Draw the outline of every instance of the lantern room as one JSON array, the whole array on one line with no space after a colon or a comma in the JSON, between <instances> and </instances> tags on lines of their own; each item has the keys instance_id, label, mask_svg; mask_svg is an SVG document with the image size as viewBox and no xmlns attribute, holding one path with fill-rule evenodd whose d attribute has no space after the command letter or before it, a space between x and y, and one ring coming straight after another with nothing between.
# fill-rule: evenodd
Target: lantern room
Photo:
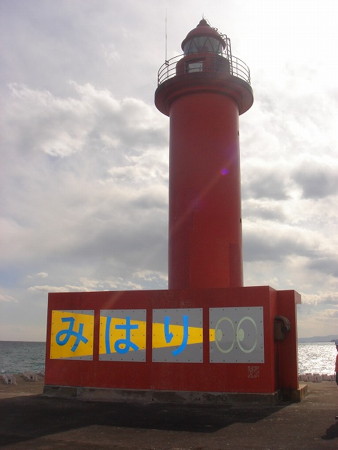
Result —
<instances>
[{"instance_id":1,"label":"lantern room","mask_svg":"<svg viewBox=\"0 0 338 450\"><path fill-rule=\"evenodd\" d=\"M202 19L199 23L197 27L188 33L181 46L183 51L185 55L196 53L200 53L211 52L218 54L222 54L223 50L225 49L226 43L222 36L213 28L209 26L205 19Z\"/></svg>"},{"instance_id":2,"label":"lantern room","mask_svg":"<svg viewBox=\"0 0 338 450\"><path fill-rule=\"evenodd\" d=\"M181 45L184 52L184 57L177 63L176 74L181 76L185 73L204 72L221 72L224 74L230 74L230 64L231 60L230 41L228 38L224 37L215 29L209 26L204 18L199 23L196 28L189 32Z\"/></svg>"}]
</instances>

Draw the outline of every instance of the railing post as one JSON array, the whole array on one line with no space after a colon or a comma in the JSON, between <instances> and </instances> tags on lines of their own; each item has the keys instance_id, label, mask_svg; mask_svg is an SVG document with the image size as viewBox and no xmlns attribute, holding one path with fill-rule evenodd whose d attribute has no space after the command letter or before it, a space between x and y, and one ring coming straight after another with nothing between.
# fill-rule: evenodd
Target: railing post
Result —
<instances>
[{"instance_id":1,"label":"railing post","mask_svg":"<svg viewBox=\"0 0 338 450\"><path fill-rule=\"evenodd\" d=\"M248 67L244 62L232 55L227 56L227 53L223 53L219 56L221 56L229 61L230 70L230 74L241 79L245 81L249 84L251 83L251 78L250 71ZM163 65L159 68L158 75L158 85L162 84L165 81L176 76L176 70L175 70L177 62L184 57L184 54L181 54L165 61ZM212 66L209 70L213 71L217 71L217 67L214 59Z\"/></svg>"}]
</instances>

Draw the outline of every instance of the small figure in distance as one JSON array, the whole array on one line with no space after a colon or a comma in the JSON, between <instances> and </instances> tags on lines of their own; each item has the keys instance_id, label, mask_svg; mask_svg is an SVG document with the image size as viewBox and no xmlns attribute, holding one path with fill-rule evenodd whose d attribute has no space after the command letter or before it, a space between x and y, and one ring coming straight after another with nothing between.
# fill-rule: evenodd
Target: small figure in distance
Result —
<instances>
[{"instance_id":1,"label":"small figure in distance","mask_svg":"<svg viewBox=\"0 0 338 450\"><path fill-rule=\"evenodd\" d=\"M335 341L335 343L337 352L336 359L335 368L336 378L336 382L338 386L338 340ZM336 414L335 419L338 420L338 415L337 416Z\"/></svg>"}]
</instances>

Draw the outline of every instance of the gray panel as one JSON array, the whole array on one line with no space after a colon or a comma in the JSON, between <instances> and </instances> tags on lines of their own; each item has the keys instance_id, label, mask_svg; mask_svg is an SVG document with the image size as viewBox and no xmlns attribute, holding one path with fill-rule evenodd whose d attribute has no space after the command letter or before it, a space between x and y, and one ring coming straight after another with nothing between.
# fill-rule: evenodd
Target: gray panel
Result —
<instances>
[{"instance_id":1,"label":"gray panel","mask_svg":"<svg viewBox=\"0 0 338 450\"><path fill-rule=\"evenodd\" d=\"M129 351L116 351L116 349L111 349L110 339L108 338L114 337L114 329L113 325L109 326L109 324L105 325L110 329L100 330L100 334L104 333L106 345L105 348L106 353L102 353L98 356L100 361L119 361L142 362L146 362L146 350L139 348L132 348L136 345L135 343L130 335L131 334L130 325L134 327L136 326L135 324L131 325L131 321L137 321L144 322L144 331L142 330L138 331L138 336L145 341L146 337L146 309L130 309L126 310L100 310L100 316L115 319L121 319L125 320L125 335L123 339L131 344ZM130 339L128 341L128 332L129 334Z\"/></svg>"},{"instance_id":2,"label":"gray panel","mask_svg":"<svg viewBox=\"0 0 338 450\"><path fill-rule=\"evenodd\" d=\"M171 362L180 363L178 362L185 363L203 363L203 344L189 344L183 352L177 355L173 355L173 350L178 347L171 348L171 347L167 348L153 349L152 356L152 362Z\"/></svg>"},{"instance_id":3,"label":"gray panel","mask_svg":"<svg viewBox=\"0 0 338 450\"><path fill-rule=\"evenodd\" d=\"M202 308L190 308L182 309L153 309L153 324L163 324L163 328L160 335L154 336L154 327L153 330L153 339L152 362L171 362L194 363L199 363L203 362L203 315ZM172 346L156 348L159 342L163 342L169 345L172 338L174 339L173 326L177 326L182 327L182 338L180 344Z\"/></svg>"},{"instance_id":4,"label":"gray panel","mask_svg":"<svg viewBox=\"0 0 338 450\"><path fill-rule=\"evenodd\" d=\"M69 357L61 358L61 357L57 359L68 360L83 360L92 361L93 359L94 358L90 355L91 356L79 356Z\"/></svg>"},{"instance_id":5,"label":"gray panel","mask_svg":"<svg viewBox=\"0 0 338 450\"><path fill-rule=\"evenodd\" d=\"M212 308L209 310L210 314L210 329L215 330L215 341L210 343L210 362L215 363L264 363L264 335L263 312L263 307L234 307L230 308Z\"/></svg>"},{"instance_id":6,"label":"gray panel","mask_svg":"<svg viewBox=\"0 0 338 450\"><path fill-rule=\"evenodd\" d=\"M81 314L90 315L94 315L94 310L76 310L58 309L54 309L51 311L56 311L68 313Z\"/></svg>"},{"instance_id":7,"label":"gray panel","mask_svg":"<svg viewBox=\"0 0 338 450\"><path fill-rule=\"evenodd\" d=\"M64 313L77 314L81 314L90 316L94 316L94 310L77 310L57 309L52 309L52 314L54 311ZM93 355L91 354L92 355L78 356L62 357L56 358L52 358L54 359L71 360L81 360L92 361L93 359ZM83 336L86 338L90 338L93 339L94 327L94 325L90 335ZM76 334L78 333L78 329L71 332ZM63 331L67 331L65 330L59 330L58 332ZM52 341L51 346L55 345ZM56 335L58 334L57 332Z\"/></svg>"},{"instance_id":8,"label":"gray panel","mask_svg":"<svg viewBox=\"0 0 338 450\"><path fill-rule=\"evenodd\" d=\"M132 309L114 310L111 309L107 310L100 310L100 316L107 317L111 317L124 319L129 316L132 320L141 321L146 321L146 310L144 309Z\"/></svg>"},{"instance_id":9,"label":"gray panel","mask_svg":"<svg viewBox=\"0 0 338 450\"><path fill-rule=\"evenodd\" d=\"M146 360L146 351L144 350L139 350L135 351L130 351L127 353L122 355L116 352L108 354L100 354L99 356L99 360L102 361L119 361L134 362L145 362Z\"/></svg>"}]
</instances>

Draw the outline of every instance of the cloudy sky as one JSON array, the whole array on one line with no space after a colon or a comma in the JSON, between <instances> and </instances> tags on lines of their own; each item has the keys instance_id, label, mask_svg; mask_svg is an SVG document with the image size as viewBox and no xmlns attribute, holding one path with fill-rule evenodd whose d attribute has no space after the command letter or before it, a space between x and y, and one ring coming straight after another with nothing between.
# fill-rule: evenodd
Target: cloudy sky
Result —
<instances>
[{"instance_id":1,"label":"cloudy sky","mask_svg":"<svg viewBox=\"0 0 338 450\"><path fill-rule=\"evenodd\" d=\"M245 285L270 285L277 289L295 289L303 295L298 314L298 334L302 337L317 335L338 334L338 129L337 125L338 93L337 26L338 4L336 0L98 0L0 0L0 84L2 107L0 119L1 170L0 193L0 340L44 340L48 292L139 289L165 289L167 285L168 132L168 119L156 110L153 101L158 69L165 59L165 18L167 14L167 50L169 58L181 53L180 44L188 32L197 25L202 15L214 26L231 38L233 54L246 62L251 70L255 102L251 110L240 118Z\"/></svg>"}]
</instances>

